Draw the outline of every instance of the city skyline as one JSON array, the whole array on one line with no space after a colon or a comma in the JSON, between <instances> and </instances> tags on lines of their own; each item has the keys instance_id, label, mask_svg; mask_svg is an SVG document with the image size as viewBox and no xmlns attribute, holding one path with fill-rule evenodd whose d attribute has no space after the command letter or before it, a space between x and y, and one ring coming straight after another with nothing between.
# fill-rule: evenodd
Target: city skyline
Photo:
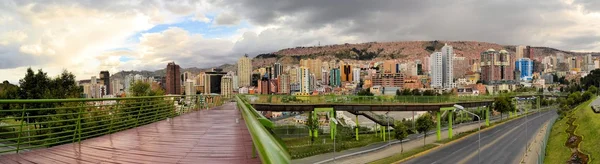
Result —
<instances>
[{"instance_id":1,"label":"city skyline","mask_svg":"<svg viewBox=\"0 0 600 164\"><path fill-rule=\"evenodd\" d=\"M348 2L344 5L337 5L332 2L303 2L285 1L275 4L266 4L249 0L232 2L196 1L153 2L145 1L134 2L112 1L68 1L54 2L6 1L1 4L0 31L0 73L4 79L16 84L26 68L43 69L53 77L68 67L79 79L87 78L102 70L117 72L121 70L159 70L168 62L175 61L183 67L214 67L224 63L234 63L242 53L255 55L292 47L352 43L417 40L473 40L503 44L543 46L576 51L600 51L599 45L595 41L600 34L596 20L600 17L597 8L583 1L568 1L558 0L539 2L535 1L517 2L493 1L481 2L476 5L460 2L445 4L433 2L407 2L384 1L380 3ZM450 11L436 21L422 21L440 14L440 11ZM296 11L286 9L290 7L297 7ZM494 26L482 26L490 24L505 24ZM406 15L420 16L411 19ZM354 8L350 13L346 8ZM394 9L388 6L401 6ZM357 22L352 24L344 22Z\"/></svg>"}]
</instances>

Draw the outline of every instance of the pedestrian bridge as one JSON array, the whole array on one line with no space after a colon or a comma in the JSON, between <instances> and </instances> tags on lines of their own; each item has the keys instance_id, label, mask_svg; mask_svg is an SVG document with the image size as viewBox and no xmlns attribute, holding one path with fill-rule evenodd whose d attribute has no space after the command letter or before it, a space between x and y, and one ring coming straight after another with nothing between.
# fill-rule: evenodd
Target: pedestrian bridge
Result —
<instances>
[{"instance_id":1,"label":"pedestrian bridge","mask_svg":"<svg viewBox=\"0 0 600 164\"><path fill-rule=\"evenodd\" d=\"M232 98L227 99L219 96L158 96L151 97L97 99L35 100L0 100L0 113L2 125L0 125L0 163L203 163L289 163L290 159L289 155L260 122L256 112L244 105L228 102Z\"/></svg>"},{"instance_id":2,"label":"pedestrian bridge","mask_svg":"<svg viewBox=\"0 0 600 164\"><path fill-rule=\"evenodd\" d=\"M347 96L337 96L331 99L324 96L317 98L290 98L270 96L258 96L258 101L251 96L237 96L230 98L215 96L193 95L195 96L164 96L94 99L54 99L32 100L0 100L0 163L197 163L201 162L218 163L290 163L290 155L284 145L274 137L270 131L274 124L256 110L277 109L276 105L287 105L282 110L296 109L291 107L308 103L313 108L327 108L344 110L342 105L351 106L357 112L368 110L372 111L415 110L409 106L435 106L436 110L423 108L419 110L436 111L447 110L450 104L459 103L470 103L476 105L489 105L492 99L479 97L475 100L463 101L459 98L431 98L427 100L415 98L411 99L356 98ZM362 104L372 106L368 108L358 107ZM406 108L391 107L405 105ZM299 110L307 110L303 108L295 108ZM337 109L334 105L341 105Z\"/></svg>"}]
</instances>

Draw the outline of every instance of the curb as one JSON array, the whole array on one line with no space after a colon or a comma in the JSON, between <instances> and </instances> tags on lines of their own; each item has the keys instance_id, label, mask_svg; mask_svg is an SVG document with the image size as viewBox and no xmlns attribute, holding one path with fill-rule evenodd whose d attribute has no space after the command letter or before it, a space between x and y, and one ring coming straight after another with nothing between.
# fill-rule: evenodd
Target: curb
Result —
<instances>
[{"instance_id":1,"label":"curb","mask_svg":"<svg viewBox=\"0 0 600 164\"><path fill-rule=\"evenodd\" d=\"M436 150L442 148L446 145L449 145L465 139L473 135L478 134L476 133L472 133L462 137L441 145L430 149L419 153L408 157L398 161L394 162L395 164L399 164L407 161L416 157L418 157L430 152L431 151ZM516 117L515 117L510 120L505 121L497 124L495 124L479 131L480 132L484 132L497 126L502 125L509 122L522 117L525 115L521 115ZM532 114L534 113L529 113Z\"/></svg>"}]
</instances>

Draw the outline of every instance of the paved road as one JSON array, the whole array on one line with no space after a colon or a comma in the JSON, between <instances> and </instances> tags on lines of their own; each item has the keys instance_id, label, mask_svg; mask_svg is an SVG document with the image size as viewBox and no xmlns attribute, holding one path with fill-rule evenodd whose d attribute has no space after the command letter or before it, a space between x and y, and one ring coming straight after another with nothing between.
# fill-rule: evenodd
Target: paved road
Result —
<instances>
[{"instance_id":1,"label":"paved road","mask_svg":"<svg viewBox=\"0 0 600 164\"><path fill-rule=\"evenodd\" d=\"M518 163L522 156L528 141L532 138L537 130L542 127L545 122L556 116L556 110L551 110L545 112L533 114L528 117L529 121L524 117L500 125L481 133L481 163ZM478 135L473 135L469 137L426 154L402 163L410 164L459 163L464 163L473 164L478 163ZM528 132L526 135L526 126L527 125Z\"/></svg>"}]
</instances>

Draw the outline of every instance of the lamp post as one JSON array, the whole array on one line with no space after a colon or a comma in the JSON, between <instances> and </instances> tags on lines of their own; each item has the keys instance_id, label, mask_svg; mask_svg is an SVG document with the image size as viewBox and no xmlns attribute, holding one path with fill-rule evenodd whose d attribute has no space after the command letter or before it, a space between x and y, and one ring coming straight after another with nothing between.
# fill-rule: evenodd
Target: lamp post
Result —
<instances>
[{"instance_id":1,"label":"lamp post","mask_svg":"<svg viewBox=\"0 0 600 164\"><path fill-rule=\"evenodd\" d=\"M387 127L388 139L388 144L389 144L391 139L390 136L390 129L389 118L388 114L389 112L390 111L386 112L387 125L386 129Z\"/></svg>"},{"instance_id":2,"label":"lamp post","mask_svg":"<svg viewBox=\"0 0 600 164\"><path fill-rule=\"evenodd\" d=\"M333 139L333 162L336 163L335 161L336 157L335 159L336 155L335 157L336 148L335 146L336 140L336 136L334 132ZM336 127L338 123L336 119L334 118L330 118L330 121L333 122Z\"/></svg>"},{"instance_id":3,"label":"lamp post","mask_svg":"<svg viewBox=\"0 0 600 164\"><path fill-rule=\"evenodd\" d=\"M453 111L457 111L460 110L464 111L469 114L477 117L478 119L478 163L481 163L480 153L481 147L481 141L480 132L481 134L480 127L481 127L480 123L481 119L480 116L477 115L473 113L466 110L464 110L464 107L456 104L454 106L455 110Z\"/></svg>"}]
</instances>

